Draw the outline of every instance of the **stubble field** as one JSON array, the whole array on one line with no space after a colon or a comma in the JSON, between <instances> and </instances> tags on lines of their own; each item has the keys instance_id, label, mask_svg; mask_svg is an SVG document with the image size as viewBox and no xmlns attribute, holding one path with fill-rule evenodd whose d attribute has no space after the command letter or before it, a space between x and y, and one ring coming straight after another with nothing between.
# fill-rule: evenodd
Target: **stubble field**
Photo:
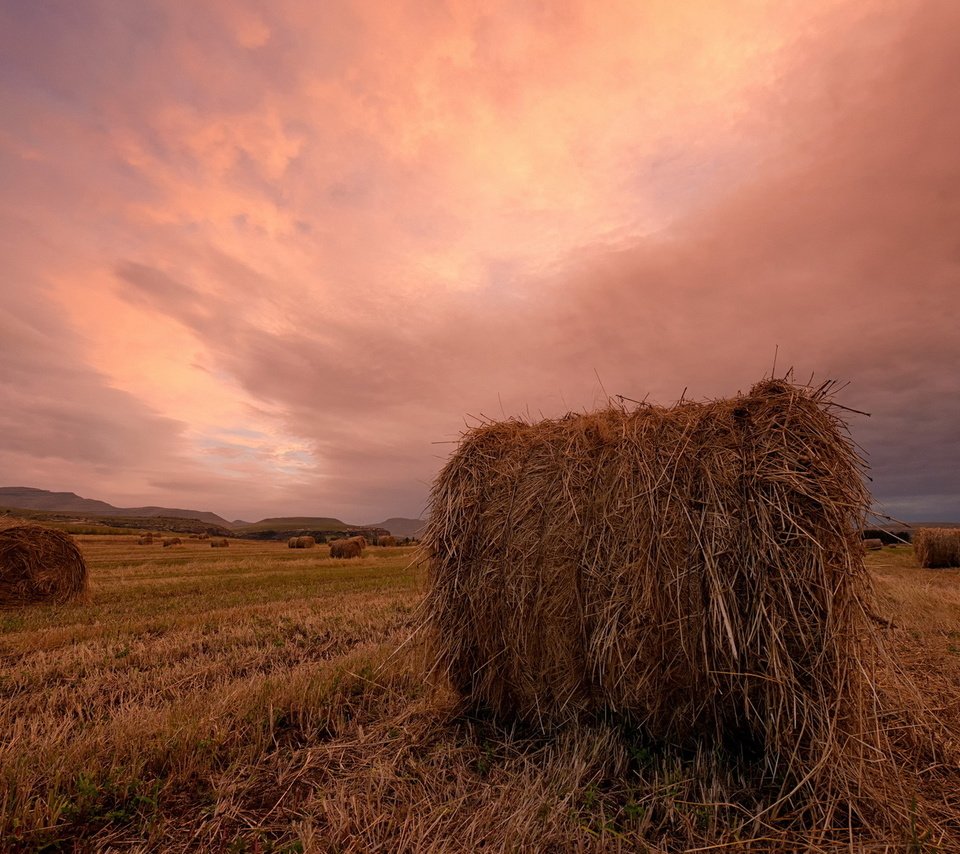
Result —
<instances>
[{"instance_id":1,"label":"stubble field","mask_svg":"<svg viewBox=\"0 0 960 854\"><path fill-rule=\"evenodd\" d=\"M90 604L0 612L0 830L3 850L278 851L590 851L681 850L701 839L713 850L744 850L737 840L754 838L754 847L784 850L785 837L749 819L748 798L730 800L738 781L716 781L710 756L663 756L619 728L600 724L551 737L509 729L488 720L462 714L453 697L427 686L419 642L409 640L425 581L412 548L370 548L360 561L330 560L325 549L290 550L280 543L233 542L227 550L188 540L181 547L138 546L132 536L80 537L92 576ZM908 546L869 554L885 615L895 621L890 643L942 712L944 722L960 731L960 571L920 571ZM922 783L960 825L960 793L950 794L956 769L936 768ZM919 819L900 839L873 840L894 850L938 850ZM840 841L812 836L804 842L826 850Z\"/></svg>"}]
</instances>

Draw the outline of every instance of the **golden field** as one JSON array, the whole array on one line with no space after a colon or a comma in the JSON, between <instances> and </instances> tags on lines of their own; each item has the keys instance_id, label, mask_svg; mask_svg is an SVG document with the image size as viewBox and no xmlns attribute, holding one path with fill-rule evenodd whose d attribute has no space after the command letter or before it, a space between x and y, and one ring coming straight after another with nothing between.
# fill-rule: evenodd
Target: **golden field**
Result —
<instances>
[{"instance_id":1,"label":"golden field","mask_svg":"<svg viewBox=\"0 0 960 854\"><path fill-rule=\"evenodd\" d=\"M138 546L133 536L79 536L91 577L91 603L0 611L0 835L4 850L271 851L601 851L682 850L703 839L701 850L736 851L752 838L752 850L788 850L792 842L751 820L743 802L729 798L738 781L714 779L709 755L671 756L609 724L570 729L552 737L510 729L487 719L462 714L451 696L427 685L417 639L410 640L425 581L411 548L370 548L360 561L330 560L326 549L290 550L285 543L233 541L228 549L211 549L207 542L187 540L180 547ZM920 570L909 546L868 553L895 649L950 726L960 733L960 572ZM938 851L938 842L918 818L898 839L864 840L850 834L853 849ZM955 768L931 768L920 784L960 820L960 788ZM795 844L827 850L841 844L836 838L812 836Z\"/></svg>"}]
</instances>

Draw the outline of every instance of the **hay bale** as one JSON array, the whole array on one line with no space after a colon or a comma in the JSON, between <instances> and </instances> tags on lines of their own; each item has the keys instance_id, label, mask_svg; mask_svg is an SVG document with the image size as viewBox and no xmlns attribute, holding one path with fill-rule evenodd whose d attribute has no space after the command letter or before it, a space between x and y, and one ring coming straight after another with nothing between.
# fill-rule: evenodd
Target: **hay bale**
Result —
<instances>
[{"instance_id":1,"label":"hay bale","mask_svg":"<svg viewBox=\"0 0 960 854\"><path fill-rule=\"evenodd\" d=\"M229 547L229 542L227 538L222 537L220 538L210 538L210 547L215 548Z\"/></svg>"},{"instance_id":2,"label":"hay bale","mask_svg":"<svg viewBox=\"0 0 960 854\"><path fill-rule=\"evenodd\" d=\"M288 548L312 548L315 546L316 542L315 538L311 536L296 536L288 538Z\"/></svg>"},{"instance_id":3,"label":"hay bale","mask_svg":"<svg viewBox=\"0 0 960 854\"><path fill-rule=\"evenodd\" d=\"M352 558L361 556L365 542L364 537L355 537L351 538L343 538L335 540L330 543L330 557L335 558Z\"/></svg>"},{"instance_id":4,"label":"hay bale","mask_svg":"<svg viewBox=\"0 0 960 854\"><path fill-rule=\"evenodd\" d=\"M60 604L84 597L88 588L88 572L83 556L72 537L63 532L34 525L19 525L0 530L0 605L11 606L42 602Z\"/></svg>"},{"instance_id":5,"label":"hay bale","mask_svg":"<svg viewBox=\"0 0 960 854\"><path fill-rule=\"evenodd\" d=\"M145 535L141 535L138 539L138 545L149 545L153 544L154 540L153 536L150 533Z\"/></svg>"},{"instance_id":6,"label":"hay bale","mask_svg":"<svg viewBox=\"0 0 960 854\"><path fill-rule=\"evenodd\" d=\"M379 537L378 541L378 545L382 547L392 547L398 545L397 538L391 535L387 535Z\"/></svg>"},{"instance_id":7,"label":"hay bale","mask_svg":"<svg viewBox=\"0 0 960 854\"><path fill-rule=\"evenodd\" d=\"M769 379L736 399L663 407L614 408L534 423L488 423L468 432L435 481L423 548L430 564L422 616L432 644L433 673L445 678L469 703L544 727L604 714L624 719L661 744L729 746L760 756L771 777L803 790L814 807L826 813L838 788L854 799L871 761L883 751L869 675L880 646L870 619L873 583L863 566L860 536L869 502L861 461L831 400L832 384L809 388Z\"/></svg>"},{"instance_id":8,"label":"hay bale","mask_svg":"<svg viewBox=\"0 0 960 854\"><path fill-rule=\"evenodd\" d=\"M960 567L960 529L942 528L921 528L915 535L913 541L915 555L920 566L924 568L939 568Z\"/></svg>"},{"instance_id":9,"label":"hay bale","mask_svg":"<svg viewBox=\"0 0 960 854\"><path fill-rule=\"evenodd\" d=\"M182 539L179 537L174 537L170 538L164 538L162 541L162 545L164 548L182 544Z\"/></svg>"},{"instance_id":10,"label":"hay bale","mask_svg":"<svg viewBox=\"0 0 960 854\"><path fill-rule=\"evenodd\" d=\"M879 550L883 548L883 543L881 539L875 538L866 538L862 540L862 546L864 550Z\"/></svg>"}]
</instances>

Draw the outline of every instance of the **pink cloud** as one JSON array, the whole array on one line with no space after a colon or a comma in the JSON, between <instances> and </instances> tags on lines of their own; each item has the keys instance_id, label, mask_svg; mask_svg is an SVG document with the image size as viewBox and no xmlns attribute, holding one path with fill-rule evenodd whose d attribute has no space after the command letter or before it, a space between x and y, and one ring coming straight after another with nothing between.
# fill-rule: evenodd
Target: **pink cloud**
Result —
<instances>
[{"instance_id":1,"label":"pink cloud","mask_svg":"<svg viewBox=\"0 0 960 854\"><path fill-rule=\"evenodd\" d=\"M427 7L308 4L129 4L105 1L0 11L0 88L9 121L0 141L1 221L19 327L5 339L9 421L18 425L2 459L8 478L113 499L184 504L183 494L224 515L338 514L356 521L420 512L429 481L468 414L551 414L594 405L608 392L662 400L734 393L768 370L778 346L780 365L853 380L844 400L875 415L854 425L874 460L877 494L896 511L958 515L957 383L950 365L960 356L954 304L960 277L957 86L960 67L952 41L960 15L950 4L745 3L736 15L713 3L561 4L517 10L446 2Z\"/></svg>"}]
</instances>

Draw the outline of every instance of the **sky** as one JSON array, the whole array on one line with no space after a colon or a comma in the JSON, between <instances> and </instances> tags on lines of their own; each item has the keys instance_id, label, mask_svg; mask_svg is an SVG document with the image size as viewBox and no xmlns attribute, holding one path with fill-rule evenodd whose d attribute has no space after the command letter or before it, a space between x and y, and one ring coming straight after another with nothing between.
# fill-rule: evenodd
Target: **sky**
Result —
<instances>
[{"instance_id":1,"label":"sky","mask_svg":"<svg viewBox=\"0 0 960 854\"><path fill-rule=\"evenodd\" d=\"M359 523L424 513L430 484L463 431L479 417L550 417L602 406L608 394L666 403L733 396L776 369L847 383L837 401L871 416L849 413L851 434L867 454L877 506L898 519L960 521L960 7L954 0L666 0L518 2L168 2L164 0L0 0L0 484L69 491L122 506L177 505L249 520L278 515L334 516Z\"/></svg>"}]
</instances>

